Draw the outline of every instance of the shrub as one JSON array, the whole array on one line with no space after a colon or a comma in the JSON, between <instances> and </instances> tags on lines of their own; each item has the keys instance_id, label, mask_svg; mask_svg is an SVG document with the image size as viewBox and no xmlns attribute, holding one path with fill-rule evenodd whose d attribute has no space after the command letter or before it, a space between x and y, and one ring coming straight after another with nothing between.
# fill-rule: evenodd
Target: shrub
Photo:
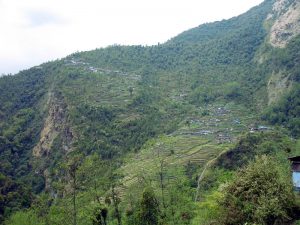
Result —
<instances>
[{"instance_id":1,"label":"shrub","mask_svg":"<svg viewBox=\"0 0 300 225\"><path fill-rule=\"evenodd\" d=\"M289 169L280 166L273 158L265 156L261 156L251 163L245 168L239 171L235 179L225 188L224 197L220 202L223 209L222 215L220 218L220 223L225 224L243 224L247 223L266 224L281 224L285 221L289 221L295 201L291 179L287 174L289 173Z\"/></svg>"}]
</instances>

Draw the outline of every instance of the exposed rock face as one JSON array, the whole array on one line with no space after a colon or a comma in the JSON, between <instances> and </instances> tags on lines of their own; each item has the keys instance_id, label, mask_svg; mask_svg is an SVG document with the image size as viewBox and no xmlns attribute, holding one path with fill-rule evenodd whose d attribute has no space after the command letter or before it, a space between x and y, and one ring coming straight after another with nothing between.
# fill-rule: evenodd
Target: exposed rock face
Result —
<instances>
[{"instance_id":1,"label":"exposed rock face","mask_svg":"<svg viewBox=\"0 0 300 225\"><path fill-rule=\"evenodd\" d=\"M51 192L55 197L55 194L51 188L52 178L48 167L49 159L51 162L51 156L59 152L59 154L63 156L72 150L72 145L74 138L74 133L70 127L67 115L67 106L64 102L62 97L50 91L47 103L48 107L48 114L45 120L43 128L40 135L40 140L34 148L32 153L36 162L36 172L44 175L45 181L45 190ZM57 138L59 139L59 147L57 146L53 147L54 143Z\"/></svg>"},{"instance_id":2,"label":"exposed rock face","mask_svg":"<svg viewBox=\"0 0 300 225\"><path fill-rule=\"evenodd\" d=\"M49 99L48 104L49 106L48 115L45 121L43 128L41 132L40 139L38 143L33 150L33 156L38 157L45 157L49 156L54 140L60 135L63 142L63 149L60 149L67 152L71 150L70 149L72 142L73 137L73 133L68 125L67 117L66 112L66 106L62 99L58 98L53 92L49 92Z\"/></svg>"},{"instance_id":3,"label":"exposed rock face","mask_svg":"<svg viewBox=\"0 0 300 225\"><path fill-rule=\"evenodd\" d=\"M267 20L274 20L273 26L271 27L270 34L270 42L272 46L281 48L285 47L292 38L300 34L300 0L279 0L275 2L273 8L273 12L268 16Z\"/></svg>"},{"instance_id":4,"label":"exposed rock face","mask_svg":"<svg viewBox=\"0 0 300 225\"><path fill-rule=\"evenodd\" d=\"M269 42L273 47L282 48L286 47L290 40L300 34L300 0L277 0L273 6L272 13L269 14L267 18L267 22L272 25L270 29ZM283 71L279 71L271 75L267 85L268 105L278 101L282 96L284 94L291 89L293 82L289 79L289 75ZM263 62L265 58L261 57L258 62Z\"/></svg>"},{"instance_id":5,"label":"exposed rock face","mask_svg":"<svg viewBox=\"0 0 300 225\"><path fill-rule=\"evenodd\" d=\"M290 0L278 0L274 3L273 8L273 13L276 13L278 16L278 14L282 14L282 12L286 9L287 5L288 7L290 3L291 4L292 1Z\"/></svg>"},{"instance_id":6,"label":"exposed rock face","mask_svg":"<svg viewBox=\"0 0 300 225\"><path fill-rule=\"evenodd\" d=\"M291 88L292 84L289 79L289 76L285 76L284 74L279 72L280 73L273 73L269 80L267 87L268 93L268 103L269 105L275 102L277 102L284 93Z\"/></svg>"}]
</instances>

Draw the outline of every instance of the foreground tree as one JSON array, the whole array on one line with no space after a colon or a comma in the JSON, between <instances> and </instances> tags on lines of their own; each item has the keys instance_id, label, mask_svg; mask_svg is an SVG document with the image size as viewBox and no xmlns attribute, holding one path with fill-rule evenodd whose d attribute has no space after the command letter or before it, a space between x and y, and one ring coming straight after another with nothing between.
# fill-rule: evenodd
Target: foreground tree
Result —
<instances>
[{"instance_id":1,"label":"foreground tree","mask_svg":"<svg viewBox=\"0 0 300 225\"><path fill-rule=\"evenodd\" d=\"M295 204L294 194L291 180L289 175L289 170L282 167L272 158L265 156L256 159L256 160L244 169L239 172L236 177L225 189L224 197L221 202L221 205L224 210L223 214L220 220L220 224L228 224L232 225L249 223L247 224L283 224L287 221L291 220L292 209Z\"/></svg>"},{"instance_id":2,"label":"foreground tree","mask_svg":"<svg viewBox=\"0 0 300 225\"><path fill-rule=\"evenodd\" d=\"M78 169L81 163L82 155L81 157L80 155L73 158L72 158L68 165L68 171L71 178L72 192L72 196L73 214L73 225L77 225L77 206L76 201L78 185L77 175Z\"/></svg>"},{"instance_id":3,"label":"foreground tree","mask_svg":"<svg viewBox=\"0 0 300 225\"><path fill-rule=\"evenodd\" d=\"M158 224L159 220L159 205L154 192L152 188L149 187L144 190L141 201L140 206L139 217L138 215L139 223L137 224L146 225L154 225Z\"/></svg>"}]
</instances>

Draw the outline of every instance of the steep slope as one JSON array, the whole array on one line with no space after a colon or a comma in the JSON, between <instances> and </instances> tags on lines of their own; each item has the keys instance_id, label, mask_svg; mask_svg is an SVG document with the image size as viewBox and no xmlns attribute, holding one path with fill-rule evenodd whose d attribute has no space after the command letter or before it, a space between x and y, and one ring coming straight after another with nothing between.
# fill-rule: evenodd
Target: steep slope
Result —
<instances>
[{"instance_id":1,"label":"steep slope","mask_svg":"<svg viewBox=\"0 0 300 225\"><path fill-rule=\"evenodd\" d=\"M162 202L167 221L176 224L190 224L193 217L194 197L201 187L202 172L225 150L232 148L244 132L271 129L266 121L274 125L285 125L294 137L299 136L299 73L300 69L299 28L299 5L297 1L267 0L243 15L227 20L203 25L184 32L161 45L148 47L138 46L114 46L87 52L75 53L61 60L44 64L13 76L0 77L0 155L1 160L0 167L2 186L10 182L17 182L16 188L11 193L20 193L29 188L27 201L6 199L0 213L7 216L20 208L29 206L34 193L46 192L47 199L35 208L40 216L50 219L47 223L54 224L71 221L73 193L78 193L79 224L90 224L95 204L104 204L109 208L111 224L118 220L116 205L123 207L122 215L130 220L143 188L151 183ZM75 182L74 172L79 172ZM0 195L8 196L8 191Z\"/></svg>"},{"instance_id":2,"label":"steep slope","mask_svg":"<svg viewBox=\"0 0 300 225\"><path fill-rule=\"evenodd\" d=\"M38 139L41 130L44 113L43 100L46 90L46 77L45 72L39 69L33 68L27 71L24 71L14 76L1 77L0 82L0 102L1 100L0 111L1 118L0 127L0 163L1 191L0 222L2 222L3 218L10 214L12 210L30 206L33 192L40 192L44 187L42 177L33 176L34 172L29 162L32 158L32 150Z\"/></svg>"},{"instance_id":3,"label":"steep slope","mask_svg":"<svg viewBox=\"0 0 300 225\"><path fill-rule=\"evenodd\" d=\"M270 42L272 46L281 48L286 46L290 40L299 35L300 31L300 26L299 22L300 14L300 3L296 1L292 1L282 0L283 1L278 1L274 4L272 13L270 13L267 19L270 20L275 20L271 28L270 33Z\"/></svg>"}]
</instances>

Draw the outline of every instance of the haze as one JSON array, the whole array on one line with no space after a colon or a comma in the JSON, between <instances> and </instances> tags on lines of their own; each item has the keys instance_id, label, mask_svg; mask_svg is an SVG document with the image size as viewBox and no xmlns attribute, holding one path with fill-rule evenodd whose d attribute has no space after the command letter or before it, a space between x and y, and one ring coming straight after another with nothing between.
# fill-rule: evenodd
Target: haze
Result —
<instances>
[{"instance_id":1,"label":"haze","mask_svg":"<svg viewBox=\"0 0 300 225\"><path fill-rule=\"evenodd\" d=\"M114 44L129 45L152 45L164 42L183 31L199 25L203 23L226 19L236 16L246 11L250 8L262 2L262 0L189 0L182 1L166 0L154 0L150 1L140 0L87 0L83 1L67 0L0 0L0 25L1 29L0 42L0 74L14 73L48 61L60 58L77 51L89 50Z\"/></svg>"}]
</instances>

